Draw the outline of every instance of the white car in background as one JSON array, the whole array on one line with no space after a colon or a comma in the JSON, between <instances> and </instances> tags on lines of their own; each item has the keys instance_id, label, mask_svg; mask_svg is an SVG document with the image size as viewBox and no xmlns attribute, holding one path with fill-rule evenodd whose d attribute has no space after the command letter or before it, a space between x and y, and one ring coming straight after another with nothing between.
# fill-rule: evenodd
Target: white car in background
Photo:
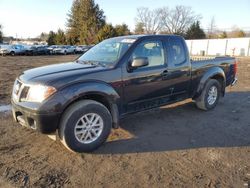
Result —
<instances>
[{"instance_id":1,"label":"white car in background","mask_svg":"<svg viewBox=\"0 0 250 188\"><path fill-rule=\"evenodd\" d=\"M65 54L63 55L71 54L75 54L76 50L77 49L73 46L65 45L61 46L57 46L59 47L53 49L53 54Z\"/></svg>"},{"instance_id":2,"label":"white car in background","mask_svg":"<svg viewBox=\"0 0 250 188\"><path fill-rule=\"evenodd\" d=\"M82 54L88 51L92 46L91 45L87 46L89 45L80 45L76 47L76 53Z\"/></svg>"},{"instance_id":3,"label":"white car in background","mask_svg":"<svg viewBox=\"0 0 250 188\"><path fill-rule=\"evenodd\" d=\"M21 45L4 45L6 46L1 46L0 53L2 55L10 55L14 56L17 55L21 55L25 54L26 50L25 46Z\"/></svg>"},{"instance_id":4,"label":"white car in background","mask_svg":"<svg viewBox=\"0 0 250 188\"><path fill-rule=\"evenodd\" d=\"M53 50L59 47L58 45L52 45L46 48L48 49L50 54L53 54Z\"/></svg>"}]
</instances>

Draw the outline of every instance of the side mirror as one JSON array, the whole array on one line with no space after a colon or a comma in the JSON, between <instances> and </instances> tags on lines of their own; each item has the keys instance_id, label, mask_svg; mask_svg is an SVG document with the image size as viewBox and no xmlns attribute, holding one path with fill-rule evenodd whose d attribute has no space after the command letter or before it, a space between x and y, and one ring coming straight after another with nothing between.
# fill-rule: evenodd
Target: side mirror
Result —
<instances>
[{"instance_id":1,"label":"side mirror","mask_svg":"<svg viewBox=\"0 0 250 188\"><path fill-rule=\"evenodd\" d=\"M149 65L149 62L147 57L136 57L138 58L134 58L131 65L132 68L136 68L143 67Z\"/></svg>"}]
</instances>

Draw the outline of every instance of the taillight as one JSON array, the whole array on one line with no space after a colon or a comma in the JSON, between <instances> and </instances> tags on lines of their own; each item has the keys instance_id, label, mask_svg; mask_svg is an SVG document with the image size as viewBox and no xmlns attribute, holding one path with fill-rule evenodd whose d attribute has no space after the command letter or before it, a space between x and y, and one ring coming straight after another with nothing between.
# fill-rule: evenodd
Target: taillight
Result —
<instances>
[{"instance_id":1,"label":"taillight","mask_svg":"<svg viewBox=\"0 0 250 188\"><path fill-rule=\"evenodd\" d=\"M235 62L233 66L234 74L235 76L237 72L237 65L238 63L236 59Z\"/></svg>"}]
</instances>

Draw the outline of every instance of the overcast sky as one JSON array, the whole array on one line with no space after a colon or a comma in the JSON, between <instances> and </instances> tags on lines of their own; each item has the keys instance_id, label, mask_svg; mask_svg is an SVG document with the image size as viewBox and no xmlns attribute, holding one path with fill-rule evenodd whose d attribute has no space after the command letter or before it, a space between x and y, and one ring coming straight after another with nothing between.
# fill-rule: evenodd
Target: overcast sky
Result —
<instances>
[{"instance_id":1,"label":"overcast sky","mask_svg":"<svg viewBox=\"0 0 250 188\"><path fill-rule=\"evenodd\" d=\"M119 24L126 23L130 29L134 30L136 12L136 8L144 6L152 9L167 6L171 8L177 5L183 5L190 6L198 14L202 15L201 25L206 29L212 17L215 17L216 24L217 28L226 29L230 28L235 25L241 28L250 30L250 0L241 0L237 1L233 0L194 0L190 1L184 0L96 0L96 1L104 11L108 22L114 24ZM16 36L25 38L28 37L36 37L42 32L48 32L52 30L56 31L58 28L65 29L67 14L71 8L72 0L0 0L0 22L3 26L3 31L6 36Z\"/></svg>"}]
</instances>

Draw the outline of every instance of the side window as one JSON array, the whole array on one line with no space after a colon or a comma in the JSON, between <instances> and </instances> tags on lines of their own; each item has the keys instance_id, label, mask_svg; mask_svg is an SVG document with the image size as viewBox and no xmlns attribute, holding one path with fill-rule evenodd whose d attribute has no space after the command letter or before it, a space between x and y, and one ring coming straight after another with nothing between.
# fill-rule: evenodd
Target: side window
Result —
<instances>
[{"instance_id":1,"label":"side window","mask_svg":"<svg viewBox=\"0 0 250 188\"><path fill-rule=\"evenodd\" d=\"M164 58L165 60L164 53L164 49L161 41L147 41L140 43L135 49L132 55L132 58L143 57L147 57L149 61L149 65L146 67L151 67L155 66L164 65Z\"/></svg>"},{"instance_id":2,"label":"side window","mask_svg":"<svg viewBox=\"0 0 250 188\"><path fill-rule=\"evenodd\" d=\"M171 48L170 46L172 57L172 61L175 66L181 65L185 60L186 59L185 55L185 51L182 41L178 39L176 39L171 42Z\"/></svg>"}]
</instances>

